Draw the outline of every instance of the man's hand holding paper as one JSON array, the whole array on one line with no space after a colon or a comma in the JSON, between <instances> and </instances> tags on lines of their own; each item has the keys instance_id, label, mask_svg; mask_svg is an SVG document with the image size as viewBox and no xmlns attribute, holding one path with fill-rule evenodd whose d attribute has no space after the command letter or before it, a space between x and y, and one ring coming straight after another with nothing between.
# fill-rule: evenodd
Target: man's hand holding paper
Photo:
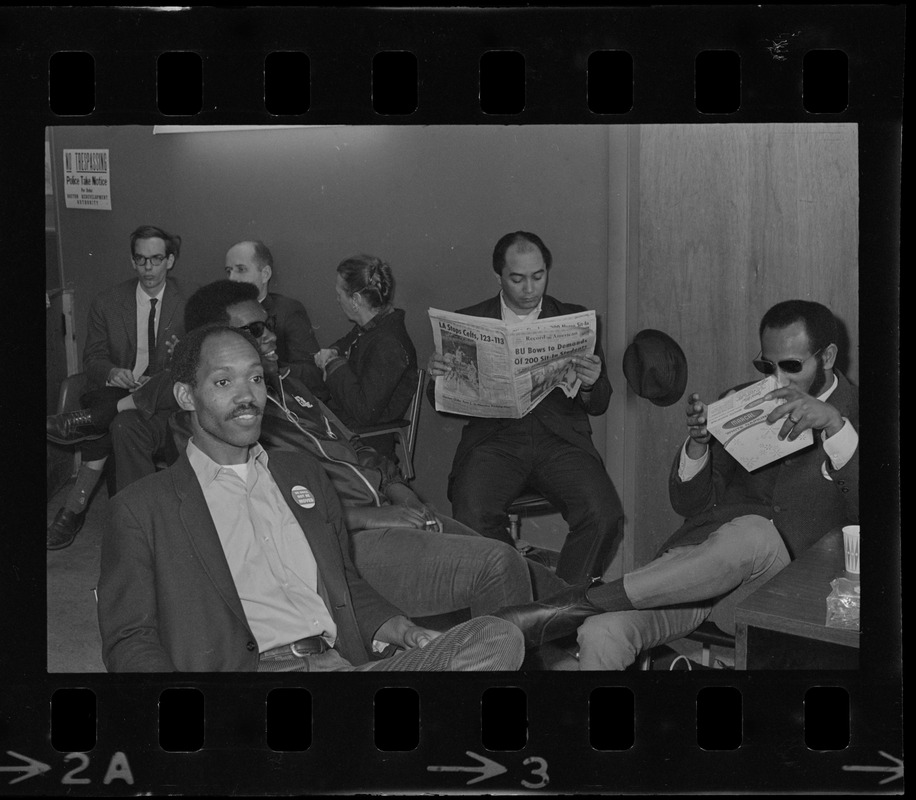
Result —
<instances>
[{"instance_id":1,"label":"man's hand holding paper","mask_svg":"<svg viewBox=\"0 0 916 800\"><path fill-rule=\"evenodd\" d=\"M829 438L842 429L844 422L843 417L836 408L809 395L789 385L770 392L762 399L767 400L781 400L785 401L772 410L767 418L768 423L775 424L779 419L786 418L779 433L779 438L794 441L800 434L809 429L817 431L824 430Z\"/></svg>"},{"instance_id":2,"label":"man's hand holding paper","mask_svg":"<svg viewBox=\"0 0 916 800\"><path fill-rule=\"evenodd\" d=\"M825 405L790 387L780 387L772 375L707 406L707 426L710 433L725 446L726 450L749 471L756 469L813 444L812 421L823 419L812 404ZM804 414L804 426L793 420L793 409ZM785 409L789 404L785 398L792 396L791 409ZM804 412L798 410L808 401ZM784 416L787 421L778 424Z\"/></svg>"}]
</instances>

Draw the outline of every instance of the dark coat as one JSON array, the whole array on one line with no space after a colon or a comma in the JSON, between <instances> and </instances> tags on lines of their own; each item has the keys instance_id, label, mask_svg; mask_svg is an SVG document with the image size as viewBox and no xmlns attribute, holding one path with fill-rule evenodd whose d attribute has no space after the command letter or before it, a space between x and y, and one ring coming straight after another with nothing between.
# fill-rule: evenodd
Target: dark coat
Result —
<instances>
[{"instance_id":1,"label":"dark coat","mask_svg":"<svg viewBox=\"0 0 916 800\"><path fill-rule=\"evenodd\" d=\"M602 366L600 375L589 394L578 393L576 397L568 398L562 391L552 390L530 413L541 421L548 430L594 457L599 463L604 464L592 441L592 431L588 415L598 416L606 411L612 393L599 334L594 352L601 358ZM465 426L455 455L449 480L449 486L460 471L463 460L477 446L498 431L520 423L513 419L471 418ZM545 293L542 300L540 319L582 312L586 310L583 306L562 303ZM456 312L466 315L501 319L501 307L500 294L495 297ZM434 382L430 381L427 396L434 405Z\"/></svg>"},{"instance_id":2,"label":"dark coat","mask_svg":"<svg viewBox=\"0 0 916 800\"><path fill-rule=\"evenodd\" d=\"M319 344L306 309L300 301L270 291L265 297L261 304L268 315L276 318L277 352L280 362L290 367L292 374L309 385L314 390L320 391L322 386L321 370L314 363L314 355L319 351Z\"/></svg>"},{"instance_id":3,"label":"dark coat","mask_svg":"<svg viewBox=\"0 0 916 800\"><path fill-rule=\"evenodd\" d=\"M103 538L98 596L98 612L105 664L110 672L217 671L256 671L259 648L247 622L232 576L196 474L184 452L173 466L130 485L112 499L112 521ZM311 510L286 501L307 538L318 565L319 590L338 628L337 650L353 664L368 662L372 636L386 620L403 613L385 600L359 576L348 553L348 541L339 501L320 464L306 455L278 451L270 454L269 468L283 497L290 498L293 486L302 485L311 490L317 502Z\"/></svg>"},{"instance_id":4,"label":"dark coat","mask_svg":"<svg viewBox=\"0 0 916 800\"><path fill-rule=\"evenodd\" d=\"M859 520L859 447L843 469L835 470L823 447L820 432L814 432L814 445L749 473L714 439L710 441L709 459L703 470L688 482L682 482L678 476L680 449L674 461L669 480L670 500L675 511L687 519L664 545L659 554L672 547L700 543L723 524L739 516L757 514L773 520L793 559L831 530ZM858 391L840 372L835 372L839 384L828 400L858 431ZM826 462L831 481L823 477L820 466Z\"/></svg>"},{"instance_id":5,"label":"dark coat","mask_svg":"<svg viewBox=\"0 0 916 800\"><path fill-rule=\"evenodd\" d=\"M87 334L83 352L83 368L87 375L89 388L103 388L111 370L116 367L132 369L136 360L137 348L137 314L136 291L138 279L133 278L97 294L90 306L87 324ZM171 358L166 344L173 334L180 338L184 333L184 308L186 299L196 287L185 287L170 276L166 281L159 316L156 348L150 360L150 373L160 372Z\"/></svg>"},{"instance_id":6,"label":"dark coat","mask_svg":"<svg viewBox=\"0 0 916 800\"><path fill-rule=\"evenodd\" d=\"M416 391L417 373L417 360L415 348L405 326L405 311L393 308L389 313L377 316L364 327L357 325L346 335L330 346L342 357L328 363L326 382L330 395L327 405L347 426L354 427L375 425L403 418Z\"/></svg>"}]
</instances>

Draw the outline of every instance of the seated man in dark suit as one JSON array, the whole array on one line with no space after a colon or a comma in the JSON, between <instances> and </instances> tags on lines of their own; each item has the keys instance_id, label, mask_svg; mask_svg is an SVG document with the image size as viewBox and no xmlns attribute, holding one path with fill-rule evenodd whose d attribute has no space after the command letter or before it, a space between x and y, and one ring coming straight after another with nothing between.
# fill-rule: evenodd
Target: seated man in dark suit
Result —
<instances>
[{"instance_id":1,"label":"seated man in dark suit","mask_svg":"<svg viewBox=\"0 0 916 800\"><path fill-rule=\"evenodd\" d=\"M793 440L806 430L814 431L813 444L749 473L707 430L707 407L695 393L689 397L685 412L689 436L673 461L669 483L671 506L687 520L662 547L656 559L610 583L567 591L539 603L498 612L522 627L530 646L567 635L578 627L580 669L622 670L634 661L640 652L690 633L708 617L724 630L734 632L734 606L831 530L858 521L858 391L835 367L838 340L836 319L827 307L811 301L795 300L781 302L766 312L759 326L761 354L752 361L760 372L776 375L781 387L764 397L786 401L771 412L766 423L780 426L779 438Z\"/></svg>"},{"instance_id":2,"label":"seated man in dark suit","mask_svg":"<svg viewBox=\"0 0 916 800\"><path fill-rule=\"evenodd\" d=\"M108 427L117 412L133 408L132 393L166 365L176 336L182 335L186 290L169 275L179 254L181 239L153 226L140 226L130 236L131 262L137 276L98 295L90 305L82 365L88 380L89 391L81 400L85 410L47 417L48 439L63 444L83 443L82 463L73 488L47 531L47 549L60 549L70 545L82 526L89 497L97 484L112 447ZM153 416L143 422L153 451L166 443L166 416ZM96 410L95 415L86 410L91 404Z\"/></svg>"},{"instance_id":3,"label":"seated man in dark suit","mask_svg":"<svg viewBox=\"0 0 916 800\"><path fill-rule=\"evenodd\" d=\"M270 250L262 241L241 241L233 246L226 252L225 263L226 276L231 280L250 283L258 287L258 299L269 316L274 318L278 353L281 362L289 367L293 375L304 382L323 399L327 399L327 393L320 369L315 364L314 357L320 348L306 309L301 302L269 290L269 283L274 273L274 261Z\"/></svg>"},{"instance_id":4,"label":"seated man in dark suit","mask_svg":"<svg viewBox=\"0 0 916 800\"><path fill-rule=\"evenodd\" d=\"M193 433L186 450L172 467L136 482L113 498L112 523L103 536L98 612L105 665L111 672L222 671L517 670L523 658L523 637L511 623L489 617L477 617L442 634L415 625L360 577L352 562L339 499L320 464L305 454L282 451L266 452L257 442L267 398L262 361L252 337L227 326L203 326L178 343L173 359L174 391L178 404L190 413ZM370 652L403 647L404 652L372 662Z\"/></svg>"},{"instance_id":5,"label":"seated man in dark suit","mask_svg":"<svg viewBox=\"0 0 916 800\"><path fill-rule=\"evenodd\" d=\"M558 387L521 419L471 418L465 426L454 458L448 490L455 518L488 537L509 542L507 509L527 488L541 493L561 512L569 527L556 570L557 577L576 584L603 573L618 533L618 523L622 517L622 506L592 439L588 416L605 413L612 393L599 340L594 355L576 356L571 365L583 383L577 395L570 399ZM584 307L562 303L545 293L552 261L551 253L537 235L520 231L502 236L493 252L493 266L502 289L496 297L457 312L468 315L501 319L509 325L584 311ZM429 375L440 379L449 374L451 363L434 353L428 364ZM433 382L427 393L433 404Z\"/></svg>"}]
</instances>

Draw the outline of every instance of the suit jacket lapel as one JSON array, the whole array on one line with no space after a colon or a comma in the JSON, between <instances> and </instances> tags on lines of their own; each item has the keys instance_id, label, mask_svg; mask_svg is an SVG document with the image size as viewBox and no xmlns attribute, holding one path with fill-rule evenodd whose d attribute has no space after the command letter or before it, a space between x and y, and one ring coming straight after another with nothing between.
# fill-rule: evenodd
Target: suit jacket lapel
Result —
<instances>
[{"instance_id":1,"label":"suit jacket lapel","mask_svg":"<svg viewBox=\"0 0 916 800\"><path fill-rule=\"evenodd\" d=\"M314 519L309 518L306 511L296 503L291 503L288 498L292 498L293 479L281 466L276 463L276 459L269 459L269 468L280 492L303 531L319 565L319 572L326 572L322 568L322 564L327 564L335 555L326 536L314 535ZM305 487L315 491L318 487Z\"/></svg>"},{"instance_id":2,"label":"suit jacket lapel","mask_svg":"<svg viewBox=\"0 0 916 800\"><path fill-rule=\"evenodd\" d=\"M167 279L162 299L159 321L156 338L155 358L151 358L151 366L156 370L163 368L168 357L167 343L171 336L171 332L178 303L178 292L171 280Z\"/></svg>"},{"instance_id":3,"label":"suit jacket lapel","mask_svg":"<svg viewBox=\"0 0 916 800\"><path fill-rule=\"evenodd\" d=\"M317 564L318 572L318 589L329 611L333 616L335 603L329 596L325 580L329 578L335 585L335 595L339 595L341 587L337 585L335 576L342 575L339 552L335 549L336 540L316 533L315 519L309 519L305 510L296 503L291 503L288 498L292 498L293 478L277 462L276 458L270 458L268 464L272 476L280 492L297 521L307 540ZM307 487L311 490L318 490L315 486ZM325 523L322 518L322 528Z\"/></svg>"},{"instance_id":4,"label":"suit jacket lapel","mask_svg":"<svg viewBox=\"0 0 916 800\"><path fill-rule=\"evenodd\" d=\"M539 319L554 317L559 315L560 310L557 303L554 298L545 294L542 299L542 303L541 314L539 315Z\"/></svg>"},{"instance_id":5,"label":"suit jacket lapel","mask_svg":"<svg viewBox=\"0 0 916 800\"><path fill-rule=\"evenodd\" d=\"M184 452L172 468L173 487L179 499L179 512L185 532L215 588L247 629L248 623L218 535L197 477Z\"/></svg>"},{"instance_id":6,"label":"suit jacket lapel","mask_svg":"<svg viewBox=\"0 0 916 800\"><path fill-rule=\"evenodd\" d=\"M124 364L131 369L136 361L137 347L137 306L136 295L138 280L135 279L124 284L125 290L121 298L120 312L122 321L130 364Z\"/></svg>"}]
</instances>

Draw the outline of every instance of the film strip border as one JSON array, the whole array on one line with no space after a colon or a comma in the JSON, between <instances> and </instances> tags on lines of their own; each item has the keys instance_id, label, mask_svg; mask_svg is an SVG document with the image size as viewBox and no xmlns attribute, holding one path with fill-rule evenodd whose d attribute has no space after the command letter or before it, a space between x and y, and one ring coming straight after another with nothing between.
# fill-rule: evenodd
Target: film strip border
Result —
<instances>
[{"instance_id":1,"label":"film strip border","mask_svg":"<svg viewBox=\"0 0 916 800\"><path fill-rule=\"evenodd\" d=\"M11 711L30 709L33 725L8 727L0 760L0 781L18 794L114 794L175 791L185 794L209 794L220 789L242 794L303 793L412 790L510 792L628 792L818 791L840 787L853 792L902 787L902 753L882 741L882 733L855 719L851 726L849 710L865 703L864 688L845 688L842 675L782 675L778 694L769 680L745 684L731 676L669 672L662 680L631 681L599 676L523 681L517 675L396 677L353 681L352 676L322 676L270 684L240 681L176 680L174 684L137 678L39 692L23 687ZM0 711L7 720L12 700L5 692Z\"/></svg>"},{"instance_id":2,"label":"film strip border","mask_svg":"<svg viewBox=\"0 0 916 800\"><path fill-rule=\"evenodd\" d=\"M567 791L676 793L688 791L900 791L902 783L898 545L890 541L885 567L869 566L862 583L885 590L885 615L863 608L863 667L849 673L688 673L646 676L561 675L361 677L360 682L256 683L237 675L218 678L47 675L45 669L43 584L23 577L43 574L43 549L5 536L4 581L9 646L3 658L0 698L0 789L17 794L252 793L403 790L509 792ZM899 137L902 101L904 6L687 7L475 10L194 9L175 12L125 9L16 9L0 12L1 150L23 156L8 161L11 186L39 185L45 124L628 124L663 122L854 121L861 125L862 265L898 263L898 243L883 218L898 207ZM893 274L865 272L861 301L880 313L862 316L864 348L895 334ZM11 254L18 264L41 260L41 247L22 236L40 215L41 197L14 201L9 193L1 206ZM811 52L846 64L845 80L829 69L823 110L805 104L820 87L805 62ZM863 362L863 405L874 399L886 359ZM696 81L710 65L728 79L711 83L712 110L701 105ZM895 446L874 430L872 463ZM308 62L307 94L287 76L300 68ZM711 715L703 713L702 691L716 689ZM710 720L720 728L710 741L697 739ZM184 59L199 65L199 80L188 79ZM893 506L894 490L872 486ZM818 729L830 731L826 742L809 738ZM404 97L416 85L415 111ZM39 453L31 467L41 485Z\"/></svg>"},{"instance_id":3,"label":"film strip border","mask_svg":"<svg viewBox=\"0 0 916 800\"><path fill-rule=\"evenodd\" d=\"M657 6L649 8L412 9L38 9L7 26L6 42L28 41L38 29L44 33L37 48L6 54L7 66L28 67L28 81L19 87L22 97L34 82L47 83L47 110L62 123L125 121L185 124L254 123L293 124L373 122L394 124L633 123L662 115L665 121L716 121L874 119L897 113L901 96L903 7L835 6L799 6L745 8L710 6Z\"/></svg>"}]
</instances>

